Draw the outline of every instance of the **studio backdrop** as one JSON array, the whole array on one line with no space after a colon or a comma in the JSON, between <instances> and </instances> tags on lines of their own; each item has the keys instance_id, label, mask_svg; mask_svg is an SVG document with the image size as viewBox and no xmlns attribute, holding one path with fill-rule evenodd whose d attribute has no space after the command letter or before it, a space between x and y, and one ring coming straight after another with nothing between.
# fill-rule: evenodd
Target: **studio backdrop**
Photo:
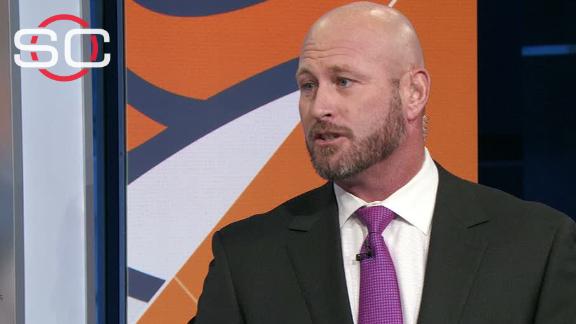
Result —
<instances>
[{"instance_id":1,"label":"studio backdrop","mask_svg":"<svg viewBox=\"0 0 576 324\"><path fill-rule=\"evenodd\" d=\"M197 1L125 0L126 45L128 190L127 195L128 323L184 323L194 315L211 256L210 245L212 233L228 223L268 210L287 199L324 183L311 168L298 115L298 91L294 77L300 45L308 28L323 12L350 1L237 0ZM475 181L477 174L477 82L476 0L403 1L392 4L411 19L420 35L432 81L431 101L426 109L429 120L428 146L434 159L460 176Z\"/></svg>"}]
</instances>

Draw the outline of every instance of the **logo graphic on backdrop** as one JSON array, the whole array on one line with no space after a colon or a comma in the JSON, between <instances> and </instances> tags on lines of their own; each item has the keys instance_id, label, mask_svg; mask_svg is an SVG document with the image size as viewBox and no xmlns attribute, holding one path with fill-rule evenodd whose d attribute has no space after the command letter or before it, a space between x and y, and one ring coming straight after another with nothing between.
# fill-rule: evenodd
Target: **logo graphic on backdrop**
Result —
<instances>
[{"instance_id":1,"label":"logo graphic on backdrop","mask_svg":"<svg viewBox=\"0 0 576 324\"><path fill-rule=\"evenodd\" d=\"M128 323L148 324L159 323L185 323L194 315L211 256L211 237L214 232L229 223L272 208L281 202L322 183L310 165L298 116L298 90L294 79L301 43L309 26L324 12L352 0L324 0L312 1L272 0L167 1L157 0L126 0L125 5L126 36L127 126L128 188L127 193ZM472 149L477 140L470 131L475 123L475 93L471 86L476 78L475 51L476 1L444 0L438 2L379 0L391 6L399 2L424 32L425 45L434 53L429 62L437 85L430 107L431 117L437 116L434 101L442 103L442 114L429 141L432 151L460 157L456 165L474 169ZM451 137L457 132L463 140L462 144L447 148L435 141L445 128ZM442 55L450 47L450 60Z\"/></svg>"},{"instance_id":2,"label":"logo graphic on backdrop","mask_svg":"<svg viewBox=\"0 0 576 324\"><path fill-rule=\"evenodd\" d=\"M59 14L50 17L41 22L37 28L28 28L17 31L14 37L14 44L20 53L14 55L15 64L23 68L33 68L38 69L44 75L52 80L64 82L72 81L78 79L87 74L89 68L101 68L107 66L110 62L110 53L104 53L101 60L98 60L99 52L99 47L96 35L101 36L104 43L110 42L110 38L109 34L106 30L90 28L88 22L79 17L68 14ZM80 70L71 74L64 75L49 71L48 69L55 67L58 63L61 56L57 47L47 44L38 44L39 36L47 36L50 43L55 44L59 38L57 32L47 27L51 24L58 21L71 21L79 25L82 28L74 28L67 31L64 36L64 60L67 66ZM91 45L90 61L79 61L73 58L73 41L75 37L80 37L83 35L90 35ZM40 60L38 53L43 52L49 54L50 58L46 60ZM22 56L22 52L29 52L29 56L31 60L24 60ZM27 36L31 37L27 42Z\"/></svg>"}]
</instances>

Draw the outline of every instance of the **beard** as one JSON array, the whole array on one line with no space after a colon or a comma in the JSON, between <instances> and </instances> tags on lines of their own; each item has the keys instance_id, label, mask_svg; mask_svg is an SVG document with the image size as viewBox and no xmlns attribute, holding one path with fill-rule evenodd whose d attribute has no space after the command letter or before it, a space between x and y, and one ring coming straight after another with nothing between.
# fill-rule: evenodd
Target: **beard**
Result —
<instances>
[{"instance_id":1,"label":"beard","mask_svg":"<svg viewBox=\"0 0 576 324\"><path fill-rule=\"evenodd\" d=\"M356 138L349 128L326 122L318 122L309 130L306 140L306 145L314 168L320 177L332 181L344 180L356 175L375 164L388 158L400 144L406 133L406 127L402 111L401 101L398 88L396 88L390 101L388 114L372 133L363 138ZM348 148L340 152L340 157L331 163L330 159L342 149L335 146L315 147L314 140L318 132L333 132L348 137L350 144Z\"/></svg>"}]
</instances>

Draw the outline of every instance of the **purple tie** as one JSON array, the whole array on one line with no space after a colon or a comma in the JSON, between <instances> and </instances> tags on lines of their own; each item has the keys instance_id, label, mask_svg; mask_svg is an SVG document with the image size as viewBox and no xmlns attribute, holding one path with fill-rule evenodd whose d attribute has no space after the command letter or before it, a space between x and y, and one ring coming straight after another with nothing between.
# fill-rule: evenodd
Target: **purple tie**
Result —
<instances>
[{"instance_id":1,"label":"purple tie","mask_svg":"<svg viewBox=\"0 0 576 324\"><path fill-rule=\"evenodd\" d=\"M394 212L382 206L374 206L372 207L363 207L357 210L356 214L363 223L367 226L369 233L357 258L361 263L361 271L358 324L403 324L400 294L394 265L387 247L381 234L395 216Z\"/></svg>"}]
</instances>

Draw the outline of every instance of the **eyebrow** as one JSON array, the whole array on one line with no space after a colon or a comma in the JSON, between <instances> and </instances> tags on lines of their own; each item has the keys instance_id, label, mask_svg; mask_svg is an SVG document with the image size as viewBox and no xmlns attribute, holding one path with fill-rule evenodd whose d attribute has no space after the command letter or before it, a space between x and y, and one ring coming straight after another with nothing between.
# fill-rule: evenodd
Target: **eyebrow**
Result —
<instances>
[{"instance_id":1,"label":"eyebrow","mask_svg":"<svg viewBox=\"0 0 576 324\"><path fill-rule=\"evenodd\" d=\"M299 67L296 72L295 76L297 79L300 75L307 74L312 74L307 68L303 68Z\"/></svg>"},{"instance_id":2,"label":"eyebrow","mask_svg":"<svg viewBox=\"0 0 576 324\"><path fill-rule=\"evenodd\" d=\"M329 70L334 73L347 72L353 73L357 73L358 72L353 72L350 66L346 64L342 64L344 65L335 65L330 67Z\"/></svg>"},{"instance_id":3,"label":"eyebrow","mask_svg":"<svg viewBox=\"0 0 576 324\"><path fill-rule=\"evenodd\" d=\"M358 71L353 71L353 69L347 64L343 64L341 65L334 65L329 67L328 70L332 73L340 73L345 72L354 74L362 77L366 77L367 76ZM297 79L300 75L307 74L314 74L307 68L303 67L298 69L295 76Z\"/></svg>"}]
</instances>

